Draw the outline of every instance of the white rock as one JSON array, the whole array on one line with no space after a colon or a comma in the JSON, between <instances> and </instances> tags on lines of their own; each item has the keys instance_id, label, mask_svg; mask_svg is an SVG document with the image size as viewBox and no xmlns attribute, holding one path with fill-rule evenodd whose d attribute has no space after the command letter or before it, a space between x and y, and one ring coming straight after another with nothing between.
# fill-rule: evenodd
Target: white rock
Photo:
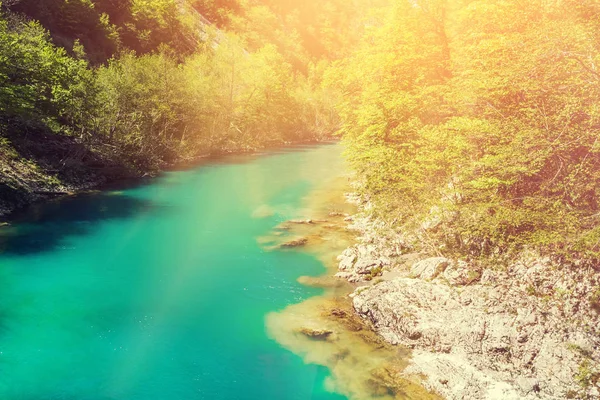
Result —
<instances>
[{"instance_id":1,"label":"white rock","mask_svg":"<svg viewBox=\"0 0 600 400\"><path fill-rule=\"evenodd\" d=\"M414 264L411 268L411 274L416 277L427 280L431 280L435 278L446 269L446 268L451 262L447 258L441 257L435 257L433 258L428 258L420 261Z\"/></svg>"}]
</instances>

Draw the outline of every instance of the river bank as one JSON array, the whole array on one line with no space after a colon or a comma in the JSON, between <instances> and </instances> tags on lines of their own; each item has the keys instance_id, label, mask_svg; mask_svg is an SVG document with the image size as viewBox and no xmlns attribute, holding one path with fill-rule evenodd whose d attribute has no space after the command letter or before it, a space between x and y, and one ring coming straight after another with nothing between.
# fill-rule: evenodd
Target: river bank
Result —
<instances>
[{"instance_id":1,"label":"river bank","mask_svg":"<svg viewBox=\"0 0 600 400\"><path fill-rule=\"evenodd\" d=\"M440 399L437 395L422 386L420 377L416 374L409 374L405 372L411 352L409 348L388 343L380 336L354 311L350 295L356 288L356 284L334 277L338 267L337 258L342 251L357 241L357 231L347 228L348 222L357 211L356 205L346 201L345 193L349 190L350 176L340 176L324 182L305 199L299 213L300 219L286 221L275 227L269 235L257 239L265 250L307 253L317 258L326 268L325 274L320 276L302 276L298 280L302 285L324 289L324 293L267 315L266 325L269 335L284 347L301 356L306 363L326 366L332 372L327 384L329 390L341 393L353 400L376 399L385 400L400 399ZM256 213L257 217L268 212L262 209Z\"/></svg>"},{"instance_id":2,"label":"river bank","mask_svg":"<svg viewBox=\"0 0 600 400\"><path fill-rule=\"evenodd\" d=\"M598 272L588 267L570 267L553 264L549 259L525 255L507 267L493 266L482 267L455 260L412 253L400 235L381 222L369 219L364 212L369 204L361 204L362 213L353 216L349 228L357 232L359 240L340 255L338 277L359 285L351 295L354 310L386 343L412 348L410 360L403 374L424 376L425 387L448 399L600 399L600 326L599 303L600 297Z\"/></svg>"},{"instance_id":3,"label":"river bank","mask_svg":"<svg viewBox=\"0 0 600 400\"><path fill-rule=\"evenodd\" d=\"M0 222L6 223L14 212L24 209L30 205L63 197L93 191L100 191L110 189L116 185L125 186L134 185L146 179L154 178L162 172L188 169L229 156L242 155L257 155L265 152L291 148L298 146L333 142L332 138L309 142L286 143L270 146L244 148L228 151L214 151L190 157L183 157L150 169L135 169L119 160L97 151L92 151L76 144L69 138L59 138L45 144L44 149L38 148L39 144L28 144L27 152L36 155L36 160L42 167L36 165L27 159L20 159L0 145L0 216ZM77 156L78 160L71 159L70 151Z\"/></svg>"}]
</instances>

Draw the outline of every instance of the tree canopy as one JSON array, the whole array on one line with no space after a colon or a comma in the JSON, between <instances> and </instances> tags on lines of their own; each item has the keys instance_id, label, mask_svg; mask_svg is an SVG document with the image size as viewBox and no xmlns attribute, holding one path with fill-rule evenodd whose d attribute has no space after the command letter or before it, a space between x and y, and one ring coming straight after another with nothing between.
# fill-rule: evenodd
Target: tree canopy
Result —
<instances>
[{"instance_id":1,"label":"tree canopy","mask_svg":"<svg viewBox=\"0 0 600 400\"><path fill-rule=\"evenodd\" d=\"M530 247L574 258L579 256L595 258L600 250L599 204L600 160L598 96L600 47L598 36L599 7L593 2L570 1L464 0L400 0L379 16L352 56L337 63L329 73L329 83L345 94L339 108L344 124L342 132L349 146L349 155L362 179L364 192L377 204L379 213L395 224L417 234L418 241L431 251L475 256L499 254Z\"/></svg>"}]
</instances>

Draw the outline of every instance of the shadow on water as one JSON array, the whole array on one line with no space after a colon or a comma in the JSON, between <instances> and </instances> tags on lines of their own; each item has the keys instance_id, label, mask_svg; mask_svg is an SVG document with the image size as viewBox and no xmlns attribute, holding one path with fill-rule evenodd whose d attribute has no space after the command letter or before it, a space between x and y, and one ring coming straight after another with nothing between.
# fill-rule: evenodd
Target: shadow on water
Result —
<instances>
[{"instance_id":1,"label":"shadow on water","mask_svg":"<svg viewBox=\"0 0 600 400\"><path fill-rule=\"evenodd\" d=\"M94 193L59 199L46 203L33 206L13 216L12 225L0 229L0 257L4 255L14 255L21 256L50 251L64 246L66 237L77 235L87 235L97 228L97 222L109 220L130 218L139 214L163 212L168 208L148 200L134 198L126 195L110 193Z\"/></svg>"}]
</instances>

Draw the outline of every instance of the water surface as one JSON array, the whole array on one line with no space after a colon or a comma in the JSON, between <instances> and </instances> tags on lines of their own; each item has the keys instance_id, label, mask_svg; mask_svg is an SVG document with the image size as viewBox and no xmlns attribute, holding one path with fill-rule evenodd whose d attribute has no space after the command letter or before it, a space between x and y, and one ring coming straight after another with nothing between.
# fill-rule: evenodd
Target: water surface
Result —
<instances>
[{"instance_id":1,"label":"water surface","mask_svg":"<svg viewBox=\"0 0 600 400\"><path fill-rule=\"evenodd\" d=\"M255 400L263 399L300 400L342 400L346 397L326 391L327 368L309 365L267 336L264 316L321 293L320 289L304 287L295 280L302 275L318 275L324 272L323 264L307 253L263 250L256 240L287 219L301 217L302 199L317 186L343 168L337 144L255 156L232 157L185 171L169 172L147 184L123 190L65 199L32 208L16 220L11 227L0 231L0 400L164 400L168 399Z\"/></svg>"}]
</instances>

